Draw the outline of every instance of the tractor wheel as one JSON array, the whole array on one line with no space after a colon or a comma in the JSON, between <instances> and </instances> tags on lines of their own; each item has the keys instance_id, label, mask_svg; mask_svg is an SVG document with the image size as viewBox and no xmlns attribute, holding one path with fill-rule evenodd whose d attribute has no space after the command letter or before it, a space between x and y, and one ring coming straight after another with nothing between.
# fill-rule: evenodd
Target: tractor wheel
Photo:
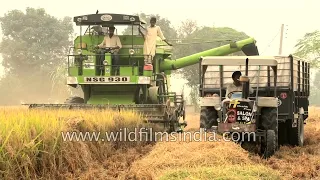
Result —
<instances>
[{"instance_id":1,"label":"tractor wheel","mask_svg":"<svg viewBox=\"0 0 320 180\"><path fill-rule=\"evenodd\" d=\"M277 148L276 141L277 137L276 139L276 134L274 130L267 130L266 137L265 137L263 142L261 143L263 143L262 148L263 157L267 159L268 158L272 156L275 152Z\"/></svg>"},{"instance_id":2,"label":"tractor wheel","mask_svg":"<svg viewBox=\"0 0 320 180\"><path fill-rule=\"evenodd\" d=\"M84 99L80 97L76 96L72 97L67 98L65 102L63 103L68 104L75 104L84 103Z\"/></svg>"},{"instance_id":3,"label":"tractor wheel","mask_svg":"<svg viewBox=\"0 0 320 180\"><path fill-rule=\"evenodd\" d=\"M276 149L279 149L278 134L278 127L277 110L276 108L263 108L261 111L261 118L259 126L263 128L261 129L268 130L273 130L275 132L276 138Z\"/></svg>"},{"instance_id":4,"label":"tractor wheel","mask_svg":"<svg viewBox=\"0 0 320 180\"><path fill-rule=\"evenodd\" d=\"M303 146L304 142L304 124L303 115L299 115L297 122L297 127L288 127L291 131L290 132L290 145L297 146ZM291 126L291 122L290 125Z\"/></svg>"},{"instance_id":5,"label":"tractor wheel","mask_svg":"<svg viewBox=\"0 0 320 180\"><path fill-rule=\"evenodd\" d=\"M200 128L209 129L214 125L214 126L218 126L217 117L217 111L213 108L215 107L203 107L201 108L200 117Z\"/></svg>"}]
</instances>

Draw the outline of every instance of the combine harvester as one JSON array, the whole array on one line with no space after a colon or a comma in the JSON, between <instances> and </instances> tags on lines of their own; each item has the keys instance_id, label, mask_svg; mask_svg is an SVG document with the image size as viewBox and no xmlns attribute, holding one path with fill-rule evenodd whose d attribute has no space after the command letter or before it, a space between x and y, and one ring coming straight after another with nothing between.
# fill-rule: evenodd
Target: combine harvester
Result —
<instances>
[{"instance_id":1,"label":"combine harvester","mask_svg":"<svg viewBox=\"0 0 320 180\"><path fill-rule=\"evenodd\" d=\"M144 65L143 45L144 41L143 37L139 34L134 34L135 30L137 33L139 27L144 29L141 24L147 24L137 16L121 14L90 14L88 15L78 16L74 17L74 21L80 28L80 35L74 41L73 54L68 56L68 71L67 84L75 88L81 86L83 93L83 98L79 97L74 97L68 98L65 104L27 104L31 108L53 108L86 109L96 108L103 109L126 110L132 109L136 111L141 112L146 119L146 122L163 124L164 130L170 132L179 131L186 126L185 115L185 107L183 95L178 95L174 92L170 92L170 77L171 71L198 63L201 56L223 56L237 52L242 51L248 56L259 54L253 38L250 38L205 51L175 60L171 60L172 48L158 37L156 52L153 65ZM104 37L103 28L114 27L131 26L132 35L119 35L122 45L122 47L119 52L120 59L119 74L115 75L113 71L115 67L112 63L112 50L105 54L105 61L99 62L97 58L97 50L95 47L102 42ZM83 35L82 30L85 25L87 29ZM180 123L180 117L184 119Z\"/></svg>"}]
</instances>

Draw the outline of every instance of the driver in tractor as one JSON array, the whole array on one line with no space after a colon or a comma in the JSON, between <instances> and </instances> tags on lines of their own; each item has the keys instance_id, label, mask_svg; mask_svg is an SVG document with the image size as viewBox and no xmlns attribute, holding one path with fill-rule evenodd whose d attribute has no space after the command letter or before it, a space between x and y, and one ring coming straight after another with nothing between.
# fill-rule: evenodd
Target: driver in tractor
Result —
<instances>
[{"instance_id":1,"label":"driver in tractor","mask_svg":"<svg viewBox=\"0 0 320 180\"><path fill-rule=\"evenodd\" d=\"M229 93L237 91L242 91L242 85L239 79L242 74L240 71L235 71L232 75L233 83L231 83L227 86L226 93L226 98L231 98L227 96L230 94ZM252 94L253 92L253 88L249 86L249 93Z\"/></svg>"},{"instance_id":2,"label":"driver in tractor","mask_svg":"<svg viewBox=\"0 0 320 180\"><path fill-rule=\"evenodd\" d=\"M100 48L97 53L98 55L97 54L98 65L103 65L103 61L105 60L105 53L110 51L112 55L112 65L119 65L119 57L118 53L122 46L120 39L117 35L114 35L114 33L115 27L109 27L109 30L108 35L105 36L103 42L100 44L96 46L96 48ZM115 69L115 73L118 74L119 72L119 68L117 67L115 67L111 69Z\"/></svg>"}]
</instances>

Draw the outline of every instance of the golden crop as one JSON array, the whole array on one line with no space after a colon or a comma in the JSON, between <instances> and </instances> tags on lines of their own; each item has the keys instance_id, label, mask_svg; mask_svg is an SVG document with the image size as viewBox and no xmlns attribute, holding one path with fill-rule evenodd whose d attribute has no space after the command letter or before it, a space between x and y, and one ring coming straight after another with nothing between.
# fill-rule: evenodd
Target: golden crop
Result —
<instances>
[{"instance_id":1,"label":"golden crop","mask_svg":"<svg viewBox=\"0 0 320 180\"><path fill-rule=\"evenodd\" d=\"M131 112L100 111L96 110L77 110L73 111L67 110L31 110L14 107L9 108L0 108L0 177L16 179L23 177L32 179L41 176L45 177L50 175L52 177L58 177L51 172L60 173L85 167L90 159L102 158L108 155L108 151L99 151L100 148L112 149L117 142L80 142L63 141L62 132L102 132L100 133L116 130L120 128L138 127L142 121L138 114ZM88 157L89 151L96 151L95 157Z\"/></svg>"}]
</instances>

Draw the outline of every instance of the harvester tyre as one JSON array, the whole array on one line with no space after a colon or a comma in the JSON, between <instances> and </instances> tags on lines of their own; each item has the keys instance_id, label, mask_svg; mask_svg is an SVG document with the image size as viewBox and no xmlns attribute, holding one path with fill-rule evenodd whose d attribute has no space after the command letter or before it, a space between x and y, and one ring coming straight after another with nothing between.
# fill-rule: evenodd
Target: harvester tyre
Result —
<instances>
[{"instance_id":1,"label":"harvester tyre","mask_svg":"<svg viewBox=\"0 0 320 180\"><path fill-rule=\"evenodd\" d=\"M276 108L263 108L261 111L261 117L260 126L265 130L273 130L276 136L276 149L279 149L278 134L278 127L277 110Z\"/></svg>"},{"instance_id":2,"label":"harvester tyre","mask_svg":"<svg viewBox=\"0 0 320 180\"><path fill-rule=\"evenodd\" d=\"M84 103L84 99L80 97L76 96L72 97L70 97L66 99L65 104L83 104Z\"/></svg>"},{"instance_id":3,"label":"harvester tyre","mask_svg":"<svg viewBox=\"0 0 320 180\"><path fill-rule=\"evenodd\" d=\"M213 126L218 126L217 117L217 111L213 108L215 107L203 107L201 108L200 117L200 128L209 129Z\"/></svg>"},{"instance_id":4,"label":"harvester tyre","mask_svg":"<svg viewBox=\"0 0 320 180\"><path fill-rule=\"evenodd\" d=\"M265 159L269 158L274 155L275 152L277 148L276 141L277 137L276 139L276 134L274 130L267 130L265 140L263 143L263 156Z\"/></svg>"},{"instance_id":5,"label":"harvester tyre","mask_svg":"<svg viewBox=\"0 0 320 180\"><path fill-rule=\"evenodd\" d=\"M297 127L291 127L290 136L289 141L290 145L297 146L303 146L304 142L304 124L303 115L299 115L298 119L297 120Z\"/></svg>"}]
</instances>

